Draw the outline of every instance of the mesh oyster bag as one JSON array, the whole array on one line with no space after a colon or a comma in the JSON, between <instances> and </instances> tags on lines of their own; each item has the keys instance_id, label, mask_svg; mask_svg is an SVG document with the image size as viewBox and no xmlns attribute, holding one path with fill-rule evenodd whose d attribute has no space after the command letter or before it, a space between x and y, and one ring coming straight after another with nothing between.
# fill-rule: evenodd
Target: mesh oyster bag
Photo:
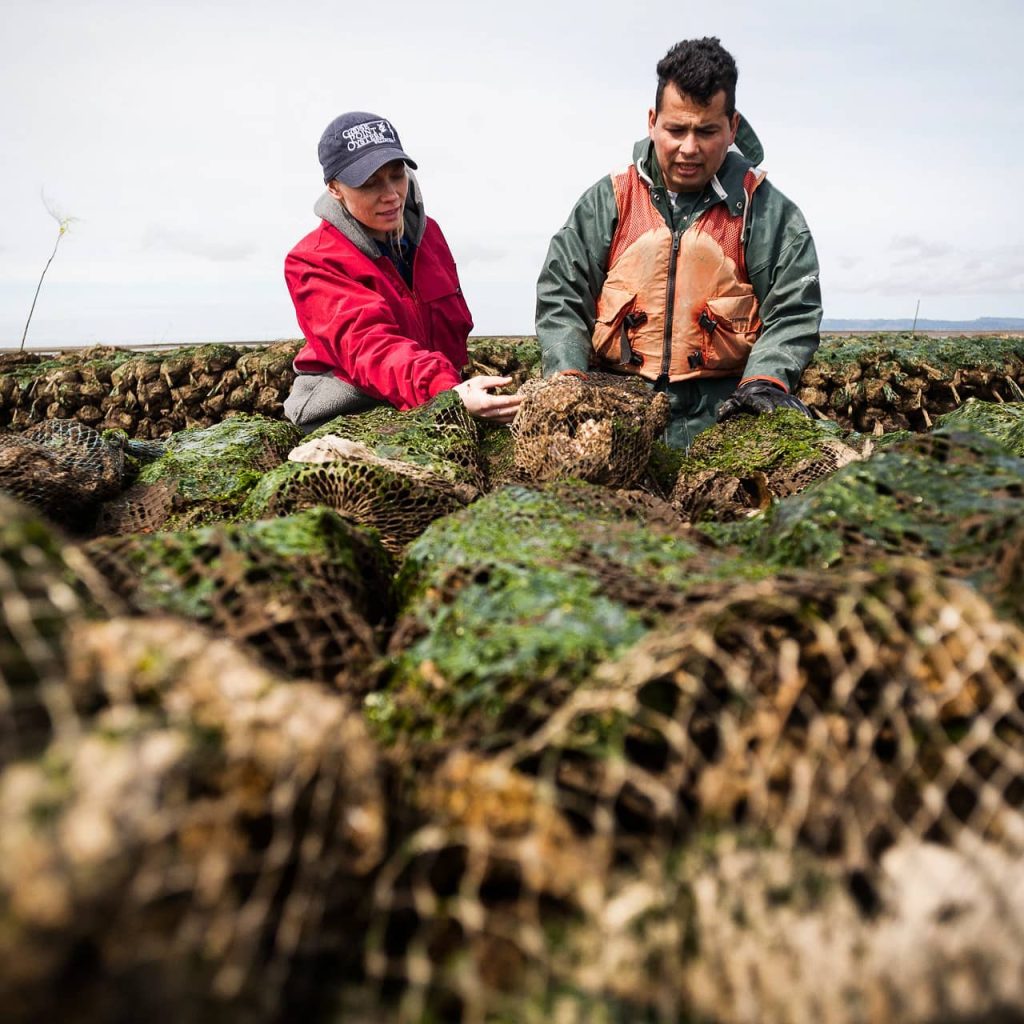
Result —
<instances>
[{"instance_id":1,"label":"mesh oyster bag","mask_svg":"<svg viewBox=\"0 0 1024 1024\"><path fill-rule=\"evenodd\" d=\"M471 771L451 760L419 787L434 816L382 872L375 897L381 918L368 965L382 988L404 985L398 1020L431 1009L452 1020L704 1020L748 1022L1014 1020L1024 1012L1024 974L1019 944L1024 931L1024 635L963 583L936 575L924 562L909 561L839 577L798 572L750 584L710 584L658 632L600 668L532 734Z\"/></svg>"},{"instance_id":2,"label":"mesh oyster bag","mask_svg":"<svg viewBox=\"0 0 1024 1024\"><path fill-rule=\"evenodd\" d=\"M123 604L92 565L33 509L0 492L0 768L13 761L38 754L48 744L56 732L76 728L65 684L66 650L63 639L67 623L101 618L123 610Z\"/></svg>"},{"instance_id":3,"label":"mesh oyster bag","mask_svg":"<svg viewBox=\"0 0 1024 1024\"><path fill-rule=\"evenodd\" d=\"M609 486L630 487L638 483L646 471L654 439L663 432L669 420L668 396L653 392L639 379L611 374L591 373L584 378L567 374L541 380L527 380L520 390L523 400L511 429L515 442L514 467L520 479L530 483L573 477Z\"/></svg>"},{"instance_id":4,"label":"mesh oyster bag","mask_svg":"<svg viewBox=\"0 0 1024 1024\"><path fill-rule=\"evenodd\" d=\"M363 445L380 458L418 466L456 485L466 485L474 489L482 489L485 484L483 459L479 444L479 431L476 420L469 414L457 393L450 390L441 392L427 403L411 410L401 411L389 406L381 406L359 414L343 415L330 421L308 435L309 440L332 436Z\"/></svg>"},{"instance_id":5,"label":"mesh oyster bag","mask_svg":"<svg viewBox=\"0 0 1024 1024\"><path fill-rule=\"evenodd\" d=\"M41 1020L270 1021L309 1011L319 997L310 986L313 964L330 955L337 978L358 968L364 885L384 852L385 820L376 752L347 700L314 683L284 680L256 664L229 642L176 619L118 619L73 625L66 632L68 694L77 712L77 729L62 731L39 758L11 764L0 775L0 991L6 1019L17 1023Z\"/></svg>"},{"instance_id":6,"label":"mesh oyster bag","mask_svg":"<svg viewBox=\"0 0 1024 1024\"><path fill-rule=\"evenodd\" d=\"M386 549L396 556L433 521L462 508L478 494L470 485L455 484L427 468L411 463L378 457L363 446L346 445L344 454L334 449L325 461L308 462L290 461L265 475L253 490L239 512L241 520L285 515L319 506L327 507L363 526L376 529ZM311 440L305 447L321 445L325 438Z\"/></svg>"},{"instance_id":7,"label":"mesh oyster bag","mask_svg":"<svg viewBox=\"0 0 1024 1024\"><path fill-rule=\"evenodd\" d=\"M90 527L99 503L119 493L126 479L126 437L114 433L106 435L75 420L54 419L43 421L20 433L0 432L0 489L44 513L54 521L70 528L84 530Z\"/></svg>"},{"instance_id":8,"label":"mesh oyster bag","mask_svg":"<svg viewBox=\"0 0 1024 1024\"><path fill-rule=\"evenodd\" d=\"M797 493L815 482L830 476L840 468L861 458L860 453L828 427L793 410L783 409L768 415L735 417L701 432L682 461L670 500L684 520L695 522L704 520L729 521L768 507L772 500Z\"/></svg>"},{"instance_id":9,"label":"mesh oyster bag","mask_svg":"<svg viewBox=\"0 0 1024 1024\"><path fill-rule=\"evenodd\" d=\"M203 527L190 531L95 539L83 548L92 562L137 611L174 613L208 625L239 641L287 674L319 679L346 690L362 692L373 684L372 663L379 653L378 629L389 614L389 559L375 539L328 509L315 507L292 516L240 524Z\"/></svg>"},{"instance_id":10,"label":"mesh oyster bag","mask_svg":"<svg viewBox=\"0 0 1024 1024\"><path fill-rule=\"evenodd\" d=\"M192 527L231 517L263 474L281 464L301 434L292 424L258 416L240 415L205 428L194 428L173 434L162 443L157 457L142 467L132 487L103 504L95 529L98 534L117 535ZM135 447L146 442L131 442Z\"/></svg>"}]
</instances>

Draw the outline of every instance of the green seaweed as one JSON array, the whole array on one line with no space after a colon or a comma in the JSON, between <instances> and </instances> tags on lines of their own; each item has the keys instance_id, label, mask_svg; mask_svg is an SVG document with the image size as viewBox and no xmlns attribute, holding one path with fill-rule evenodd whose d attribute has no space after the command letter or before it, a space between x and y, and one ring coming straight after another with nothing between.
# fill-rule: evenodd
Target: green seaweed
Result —
<instances>
[{"instance_id":1,"label":"green seaweed","mask_svg":"<svg viewBox=\"0 0 1024 1024\"><path fill-rule=\"evenodd\" d=\"M711 469L742 477L751 476L754 472L788 467L823 458L822 440L828 438L841 439L845 434L837 425L829 421L811 419L796 410L782 408L762 416L740 415L715 425L699 434L680 465L680 474L686 474Z\"/></svg>"},{"instance_id":2,"label":"green seaweed","mask_svg":"<svg viewBox=\"0 0 1024 1024\"><path fill-rule=\"evenodd\" d=\"M311 566L329 566L333 580L341 580L358 602L370 609L368 618L379 621L391 604L386 580L392 564L372 535L359 529L330 509L318 507L287 516L237 524L217 524L184 531L168 531L125 538L105 538L92 542L87 549L100 565L116 563L118 573L131 576L132 601L138 609L170 612L203 622L215 621L240 584L258 588L268 601L277 593L286 607L294 604L297 595L318 594L324 583L319 574L309 572Z\"/></svg>"},{"instance_id":3,"label":"green seaweed","mask_svg":"<svg viewBox=\"0 0 1024 1024\"><path fill-rule=\"evenodd\" d=\"M507 743L509 729L546 716L597 662L612 656L645 634L688 589L717 572L735 571L737 565L724 558L717 562L679 532L649 524L611 491L572 480L538 489L509 486L432 525L408 549L396 586L402 613L397 627L388 689L369 700L365 712L382 740L432 743L476 733L483 747Z\"/></svg>"},{"instance_id":4,"label":"green seaweed","mask_svg":"<svg viewBox=\"0 0 1024 1024\"><path fill-rule=\"evenodd\" d=\"M400 411L390 406L380 406L363 413L337 417L310 434L307 439L314 440L322 436L333 435L364 444L382 458L404 461L426 467L453 482L480 486L484 477L476 424L466 411L460 397L453 390L440 393L428 403L412 410Z\"/></svg>"},{"instance_id":5,"label":"green seaweed","mask_svg":"<svg viewBox=\"0 0 1024 1024\"><path fill-rule=\"evenodd\" d=\"M1024 462L990 437L941 428L933 433L897 442L861 462L850 464L798 494L777 502L759 519L714 530L715 540L743 546L751 556L774 568L801 567L831 569L851 561L869 561L913 554L928 560L942 572L965 577L1009 614L1019 616L1024 609L1011 584L998 580L997 565L1024 517Z\"/></svg>"},{"instance_id":6,"label":"green seaweed","mask_svg":"<svg viewBox=\"0 0 1024 1024\"><path fill-rule=\"evenodd\" d=\"M662 439L653 439L646 471L646 481L654 492L666 497L670 495L678 477L686 456L685 450L667 444Z\"/></svg>"},{"instance_id":7,"label":"green seaweed","mask_svg":"<svg viewBox=\"0 0 1024 1024\"><path fill-rule=\"evenodd\" d=\"M855 336L823 336L811 365L834 367L855 364L866 366L888 365L900 373L929 366L952 375L956 369L980 369L1005 372L1008 364L1024 362L1024 337L977 336L935 337L903 333L881 333Z\"/></svg>"},{"instance_id":8,"label":"green seaweed","mask_svg":"<svg viewBox=\"0 0 1024 1024\"><path fill-rule=\"evenodd\" d=\"M998 403L981 401L971 398L955 410L938 418L938 426L952 430L976 431L997 440L1016 456L1024 457L1024 402Z\"/></svg>"},{"instance_id":9,"label":"green seaweed","mask_svg":"<svg viewBox=\"0 0 1024 1024\"><path fill-rule=\"evenodd\" d=\"M236 416L210 427L190 429L173 434L167 441L165 454L139 469L138 484L152 485L167 481L173 481L192 521L222 518L233 514L270 466L283 460L301 436L297 428L288 423L259 416Z\"/></svg>"}]
</instances>

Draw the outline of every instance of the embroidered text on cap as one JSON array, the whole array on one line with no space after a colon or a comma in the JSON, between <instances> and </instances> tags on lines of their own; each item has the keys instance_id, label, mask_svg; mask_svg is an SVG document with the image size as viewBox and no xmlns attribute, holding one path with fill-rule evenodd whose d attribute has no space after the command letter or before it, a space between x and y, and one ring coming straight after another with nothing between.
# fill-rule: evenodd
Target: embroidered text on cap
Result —
<instances>
[{"instance_id":1,"label":"embroidered text on cap","mask_svg":"<svg viewBox=\"0 0 1024 1024\"><path fill-rule=\"evenodd\" d=\"M397 144L397 139L394 130L388 121L381 119L361 123L348 128L342 133L342 137L347 140L347 149L351 152L368 145Z\"/></svg>"}]
</instances>

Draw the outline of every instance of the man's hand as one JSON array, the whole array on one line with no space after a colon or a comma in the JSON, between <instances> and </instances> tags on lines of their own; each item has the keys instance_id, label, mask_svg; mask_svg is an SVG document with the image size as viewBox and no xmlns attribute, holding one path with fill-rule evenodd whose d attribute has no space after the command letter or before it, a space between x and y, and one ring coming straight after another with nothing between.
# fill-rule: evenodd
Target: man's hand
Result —
<instances>
[{"instance_id":1,"label":"man's hand","mask_svg":"<svg viewBox=\"0 0 1024 1024\"><path fill-rule=\"evenodd\" d=\"M791 408L799 411L810 418L812 414L807 406L799 399L766 380L754 380L740 385L732 395L722 403L717 412L717 421L722 422L741 413L756 415L770 412L777 408Z\"/></svg>"},{"instance_id":2,"label":"man's hand","mask_svg":"<svg viewBox=\"0 0 1024 1024\"><path fill-rule=\"evenodd\" d=\"M520 395L492 394L491 389L503 387L513 382L511 377L486 376L478 376L465 381L453 389L461 398L468 412L477 418L504 424L510 423L515 416L522 400Z\"/></svg>"}]
</instances>

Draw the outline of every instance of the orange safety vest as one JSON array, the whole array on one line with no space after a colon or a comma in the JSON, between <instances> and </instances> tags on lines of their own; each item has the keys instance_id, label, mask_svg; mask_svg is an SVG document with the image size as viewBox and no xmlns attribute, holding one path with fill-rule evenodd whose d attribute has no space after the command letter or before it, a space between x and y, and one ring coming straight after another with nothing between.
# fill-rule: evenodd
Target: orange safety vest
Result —
<instances>
[{"instance_id":1,"label":"orange safety vest","mask_svg":"<svg viewBox=\"0 0 1024 1024\"><path fill-rule=\"evenodd\" d=\"M742 214L733 215L724 202L717 202L684 231L673 233L651 200L648 186L633 165L625 171L612 177L619 219L609 250L607 276L598 300L592 344L600 365L618 372L633 373L652 380L665 375L670 381L742 375L750 350L762 330L758 303L747 273L744 248L746 216L754 192L764 179L764 172L748 168L743 183L746 200Z\"/></svg>"}]
</instances>

